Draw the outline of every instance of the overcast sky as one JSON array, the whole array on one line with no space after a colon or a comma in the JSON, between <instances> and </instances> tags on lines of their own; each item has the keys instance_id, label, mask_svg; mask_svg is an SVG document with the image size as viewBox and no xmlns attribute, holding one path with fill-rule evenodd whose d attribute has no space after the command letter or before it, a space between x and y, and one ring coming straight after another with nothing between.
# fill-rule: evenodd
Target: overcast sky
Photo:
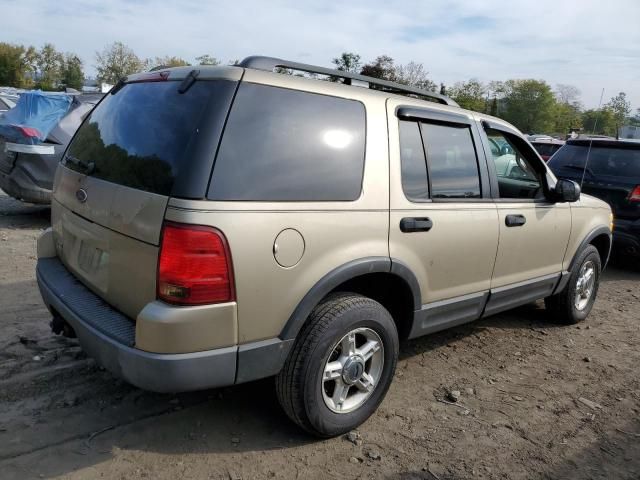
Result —
<instances>
[{"instance_id":1,"label":"overcast sky","mask_svg":"<svg viewBox=\"0 0 640 480\"><path fill-rule=\"evenodd\" d=\"M254 54L260 54L325 65L343 51L358 52L366 61L385 53L400 63L412 61L423 63L434 81L449 84L474 77L483 81L522 78L544 79L553 86L559 83L576 85L581 91L583 104L589 108L597 107L603 87L605 101L622 90L627 93L634 109L640 107L640 0L539 0L535 1L459 0L353 0L341 2L258 0L220 2L212 0L58 0L0 0L0 41L40 46L49 41L60 50L76 52L84 60L87 74L94 74L95 52L113 41L123 41L142 57L176 55L192 61L196 56L207 53L226 61Z\"/></svg>"}]
</instances>

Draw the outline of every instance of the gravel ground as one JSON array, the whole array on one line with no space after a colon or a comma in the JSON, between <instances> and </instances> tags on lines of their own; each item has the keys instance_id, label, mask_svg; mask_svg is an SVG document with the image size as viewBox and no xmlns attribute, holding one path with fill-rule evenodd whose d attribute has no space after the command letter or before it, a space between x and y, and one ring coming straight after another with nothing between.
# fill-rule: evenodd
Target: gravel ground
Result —
<instances>
[{"instance_id":1,"label":"gravel ground","mask_svg":"<svg viewBox=\"0 0 640 480\"><path fill-rule=\"evenodd\" d=\"M72 478L246 479L255 478L376 478L405 479L524 478L640 479L640 270L624 259L606 270L591 318L579 326L561 327L546 322L542 304L531 305L475 323L403 344L396 379L377 413L350 436L320 441L302 434L279 410L271 379L236 387L179 395L162 395L145 392L121 382L86 358L75 341L49 334L49 314L41 303L34 276L36 238L49 222L49 209L19 204L0 193L0 447L0 478ZM443 403L451 389L461 391L457 405Z\"/></svg>"}]
</instances>

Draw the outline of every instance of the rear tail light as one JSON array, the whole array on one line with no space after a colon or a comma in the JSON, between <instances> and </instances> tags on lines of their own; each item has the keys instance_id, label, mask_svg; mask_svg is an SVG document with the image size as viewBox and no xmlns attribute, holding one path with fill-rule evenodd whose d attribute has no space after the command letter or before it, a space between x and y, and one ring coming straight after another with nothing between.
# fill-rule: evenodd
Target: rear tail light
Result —
<instances>
[{"instance_id":1,"label":"rear tail light","mask_svg":"<svg viewBox=\"0 0 640 480\"><path fill-rule=\"evenodd\" d=\"M169 303L184 305L198 305L227 302L235 299L232 264L229 249L224 235L218 230L211 227L165 222L162 235L159 258L157 290L158 298Z\"/></svg>"},{"instance_id":2,"label":"rear tail light","mask_svg":"<svg viewBox=\"0 0 640 480\"><path fill-rule=\"evenodd\" d=\"M640 185L637 185L633 190L630 195L628 199L631 202L640 202Z\"/></svg>"}]
</instances>

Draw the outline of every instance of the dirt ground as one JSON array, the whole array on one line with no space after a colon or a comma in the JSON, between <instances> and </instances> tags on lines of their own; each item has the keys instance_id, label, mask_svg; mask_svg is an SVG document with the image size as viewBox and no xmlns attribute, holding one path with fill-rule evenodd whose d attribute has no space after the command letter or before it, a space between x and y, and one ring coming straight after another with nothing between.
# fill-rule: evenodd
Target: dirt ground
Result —
<instances>
[{"instance_id":1,"label":"dirt ground","mask_svg":"<svg viewBox=\"0 0 640 480\"><path fill-rule=\"evenodd\" d=\"M22 205L0 194L0 479L21 479L58 477L74 479L101 478L133 479L370 478L407 479L515 478L640 479L640 270L621 260L606 271L596 305L589 319L579 326L561 327L546 322L542 305L533 305L402 345L398 373L378 413L358 429L359 438L319 441L300 432L279 409L271 379L237 387L180 395L162 395L145 392L123 383L88 359L73 340L53 336L48 329L49 316L40 299L34 276L36 237L49 224L49 209ZM462 391L458 406L440 402L451 388Z\"/></svg>"}]
</instances>

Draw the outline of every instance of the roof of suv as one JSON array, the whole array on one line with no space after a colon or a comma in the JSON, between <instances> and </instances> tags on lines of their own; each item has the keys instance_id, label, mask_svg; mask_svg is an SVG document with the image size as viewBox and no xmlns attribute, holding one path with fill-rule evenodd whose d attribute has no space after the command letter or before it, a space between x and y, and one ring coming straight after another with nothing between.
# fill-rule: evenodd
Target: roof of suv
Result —
<instances>
[{"instance_id":1,"label":"roof of suv","mask_svg":"<svg viewBox=\"0 0 640 480\"><path fill-rule=\"evenodd\" d=\"M123 82L142 82L159 78L167 80L181 80L186 81L188 77L211 80L216 79L223 79L240 81L243 77L245 71L251 71L252 76L257 77L268 75L274 79L274 84L290 83L302 85L307 82L319 82L318 79L295 75L288 75L276 72L275 68L281 68L315 74L343 78L345 83L322 81L323 90L335 91L337 95L345 89L358 88L366 91L368 95L386 98L399 98L406 99L408 103L422 105L447 111L456 112L462 112L478 120L505 127L521 134L517 128L502 119L485 114L461 108L455 101L441 94L375 78L352 73L268 57L251 56L246 58L237 65L219 65L215 66L207 65L174 67L155 71L132 74L125 78Z\"/></svg>"},{"instance_id":2,"label":"roof of suv","mask_svg":"<svg viewBox=\"0 0 640 480\"><path fill-rule=\"evenodd\" d=\"M528 141L533 144L543 144L560 145L564 145L565 141L549 137L545 137L543 138L535 138Z\"/></svg>"},{"instance_id":3,"label":"roof of suv","mask_svg":"<svg viewBox=\"0 0 640 480\"><path fill-rule=\"evenodd\" d=\"M589 146L596 147L608 147L630 149L640 149L640 140L620 139L619 140L608 138L583 138L581 139L570 139L566 141L567 145Z\"/></svg>"}]
</instances>

